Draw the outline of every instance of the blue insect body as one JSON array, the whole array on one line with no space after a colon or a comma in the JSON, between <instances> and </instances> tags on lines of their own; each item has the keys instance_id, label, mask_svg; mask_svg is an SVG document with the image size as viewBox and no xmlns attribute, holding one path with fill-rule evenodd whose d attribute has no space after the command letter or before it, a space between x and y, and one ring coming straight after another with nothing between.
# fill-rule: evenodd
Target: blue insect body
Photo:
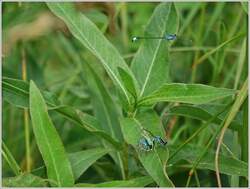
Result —
<instances>
[{"instance_id":1,"label":"blue insect body","mask_svg":"<svg viewBox=\"0 0 250 189\"><path fill-rule=\"evenodd\" d=\"M143 128L141 133L143 137L143 138L140 139L138 145L139 149L143 151L149 151L153 150L155 146L159 145L164 147L167 143L167 142L163 140L160 136L155 136L149 131Z\"/></svg>"},{"instance_id":2,"label":"blue insect body","mask_svg":"<svg viewBox=\"0 0 250 189\"><path fill-rule=\"evenodd\" d=\"M140 150L149 151L151 151L153 148L153 142L149 141L145 138L142 138L141 140L140 138L139 145Z\"/></svg>"},{"instance_id":3,"label":"blue insect body","mask_svg":"<svg viewBox=\"0 0 250 189\"><path fill-rule=\"evenodd\" d=\"M133 37L132 40L132 42L135 42L141 39L162 39L170 41L174 40L178 37L177 36L176 34L166 34L165 36L161 37L154 37L146 36L140 37L136 36L138 37Z\"/></svg>"}]
</instances>

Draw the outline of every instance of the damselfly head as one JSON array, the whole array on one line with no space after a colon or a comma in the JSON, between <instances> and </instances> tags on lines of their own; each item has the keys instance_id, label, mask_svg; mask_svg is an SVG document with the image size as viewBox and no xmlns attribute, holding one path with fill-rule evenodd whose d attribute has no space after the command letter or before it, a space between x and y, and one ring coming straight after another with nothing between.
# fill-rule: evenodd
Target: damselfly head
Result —
<instances>
[{"instance_id":1,"label":"damselfly head","mask_svg":"<svg viewBox=\"0 0 250 189\"><path fill-rule=\"evenodd\" d=\"M133 37L132 40L132 42L134 42L138 40L138 38L137 37Z\"/></svg>"},{"instance_id":2,"label":"damselfly head","mask_svg":"<svg viewBox=\"0 0 250 189\"><path fill-rule=\"evenodd\" d=\"M165 39L168 40L174 40L178 37L177 36L176 34L167 34L166 36L165 34Z\"/></svg>"}]
</instances>

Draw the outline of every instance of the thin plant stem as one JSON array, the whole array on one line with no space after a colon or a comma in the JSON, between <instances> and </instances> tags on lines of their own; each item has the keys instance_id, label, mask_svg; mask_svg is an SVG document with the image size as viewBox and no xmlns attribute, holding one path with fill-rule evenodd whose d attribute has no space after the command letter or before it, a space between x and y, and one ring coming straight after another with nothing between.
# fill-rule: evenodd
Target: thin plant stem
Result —
<instances>
[{"instance_id":1,"label":"thin plant stem","mask_svg":"<svg viewBox=\"0 0 250 189\"><path fill-rule=\"evenodd\" d=\"M243 41L241 49L239 56L239 59L237 69L235 80L234 85L234 89L237 89L240 79L241 74L242 76L243 66L245 61L246 55L246 37Z\"/></svg>"},{"instance_id":2,"label":"thin plant stem","mask_svg":"<svg viewBox=\"0 0 250 189\"><path fill-rule=\"evenodd\" d=\"M201 153L200 155L195 161L190 171L189 172L188 178L187 181L187 186L190 185L188 184L193 174L196 169L196 168L201 160L207 152L208 148L210 147L212 143L216 138L218 135L224 124L224 120L225 121L224 119L216 130L214 134L210 139L204 149ZM230 103L222 110L225 110L220 113L222 113L231 106L232 102ZM216 116L217 117L219 114Z\"/></svg>"},{"instance_id":3,"label":"thin plant stem","mask_svg":"<svg viewBox=\"0 0 250 189\"><path fill-rule=\"evenodd\" d=\"M29 119L28 110L26 107L24 110L24 123L25 139L26 158L26 171L29 172L31 171L31 163L30 146L30 140L29 123ZM22 48L22 79L25 81L27 81L27 71L26 56L24 48Z\"/></svg>"},{"instance_id":4,"label":"thin plant stem","mask_svg":"<svg viewBox=\"0 0 250 189\"><path fill-rule=\"evenodd\" d=\"M203 33L204 16L205 14L205 6L203 5L201 9L201 14L199 22L199 30L198 35L196 39L198 44L200 45L201 41L201 33ZM192 67L191 83L194 83L195 82L197 67ZM197 61L200 55L200 51L196 51L194 55L194 64Z\"/></svg>"},{"instance_id":5,"label":"thin plant stem","mask_svg":"<svg viewBox=\"0 0 250 189\"><path fill-rule=\"evenodd\" d=\"M218 187L220 187L222 186L221 183L219 171L219 154L221 145L226 131L233 119L236 115L239 109L247 96L248 92L248 78L247 78L243 85L243 86L240 91L226 119L224 124L219 138L217 147L215 157L216 179L217 178Z\"/></svg>"},{"instance_id":6,"label":"thin plant stem","mask_svg":"<svg viewBox=\"0 0 250 189\"><path fill-rule=\"evenodd\" d=\"M186 187L188 187L190 183L192 176L191 174L190 176L191 172L189 172L189 176L187 180Z\"/></svg>"},{"instance_id":7,"label":"thin plant stem","mask_svg":"<svg viewBox=\"0 0 250 189\"><path fill-rule=\"evenodd\" d=\"M203 62L205 60L210 56L216 52L220 49L233 41L242 37L245 36L245 33L241 33L243 34L240 34L226 41L225 41L212 50L208 52L199 58L198 60L194 62L193 67L195 67L199 64Z\"/></svg>"},{"instance_id":8,"label":"thin plant stem","mask_svg":"<svg viewBox=\"0 0 250 189\"><path fill-rule=\"evenodd\" d=\"M195 169L194 173L196 182L198 187L200 187L200 184L197 171Z\"/></svg>"}]
</instances>

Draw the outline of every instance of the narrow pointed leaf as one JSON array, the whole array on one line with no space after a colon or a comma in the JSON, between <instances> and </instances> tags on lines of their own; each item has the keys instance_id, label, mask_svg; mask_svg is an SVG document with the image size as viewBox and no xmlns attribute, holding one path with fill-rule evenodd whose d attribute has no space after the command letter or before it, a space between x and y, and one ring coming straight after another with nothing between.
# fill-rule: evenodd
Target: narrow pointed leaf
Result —
<instances>
[{"instance_id":1,"label":"narrow pointed leaf","mask_svg":"<svg viewBox=\"0 0 250 189\"><path fill-rule=\"evenodd\" d=\"M10 151L3 141L2 142L2 155L4 156L2 156L8 164L12 170L15 174L16 175L20 175L21 173L21 169L19 165L18 164Z\"/></svg>"},{"instance_id":2,"label":"narrow pointed leaf","mask_svg":"<svg viewBox=\"0 0 250 189\"><path fill-rule=\"evenodd\" d=\"M86 78L91 97L91 102L93 106L94 117L95 116L99 122L101 127L100 129L104 131L108 134L113 138L121 142L123 141L120 125L118 118L118 117L122 117L121 112L116 105L110 95L104 84L97 74L88 62L85 62L83 65L85 76L86 74L87 80ZM121 172L125 173L124 172L123 164L121 158L122 156L120 152L111 152L110 155L119 166L121 168ZM106 148L110 148L108 144L104 142L103 144Z\"/></svg>"},{"instance_id":3,"label":"narrow pointed leaf","mask_svg":"<svg viewBox=\"0 0 250 189\"><path fill-rule=\"evenodd\" d=\"M122 78L124 86L125 86L129 93L133 95L133 97L137 97L137 93L136 88L135 86L132 78L123 68L119 67L118 66L118 70L121 78Z\"/></svg>"},{"instance_id":4,"label":"narrow pointed leaf","mask_svg":"<svg viewBox=\"0 0 250 189\"><path fill-rule=\"evenodd\" d=\"M236 92L235 90L223 88L218 88L206 85L198 84L189 84L177 83L173 83L171 84L165 84L157 90L148 96L143 98L139 103L140 105L144 105L153 104L157 102L163 102L161 101L170 102L177 102L193 104L203 104L216 100L230 96L234 95Z\"/></svg>"},{"instance_id":5,"label":"narrow pointed leaf","mask_svg":"<svg viewBox=\"0 0 250 189\"><path fill-rule=\"evenodd\" d=\"M75 180L77 180L88 168L100 158L112 150L108 149L102 148L94 148L96 149L91 149L77 152L73 153L71 153L68 155L70 160L74 176Z\"/></svg>"},{"instance_id":6,"label":"narrow pointed leaf","mask_svg":"<svg viewBox=\"0 0 250 189\"><path fill-rule=\"evenodd\" d=\"M64 21L73 35L75 37L99 59L102 63L107 72L111 78L118 87L128 102L129 102L129 95L119 75L117 68L118 66L124 69L133 76L126 63L117 50L105 37L95 24L91 22L88 18L79 12L76 11L72 3L58 3L52 2L54 3L47 3L48 6L53 13Z\"/></svg>"},{"instance_id":7,"label":"narrow pointed leaf","mask_svg":"<svg viewBox=\"0 0 250 189\"><path fill-rule=\"evenodd\" d=\"M132 62L131 68L138 82L140 89L140 96L144 96L149 94L155 90L164 83L169 82L169 61L168 48L172 42L166 40L158 39L155 40L147 40L141 41L141 45L136 54ZM145 29L144 36L155 37L162 37L168 34L176 34L177 30L178 20L176 10L174 4L169 2L170 3L162 3L157 6L154 11Z\"/></svg>"},{"instance_id":8,"label":"narrow pointed leaf","mask_svg":"<svg viewBox=\"0 0 250 189\"><path fill-rule=\"evenodd\" d=\"M79 187L143 187L154 182L151 177L147 176L143 176L145 177L138 177L133 179L127 180L116 180L108 182L100 183L96 184L80 183L79 183L74 186Z\"/></svg>"},{"instance_id":9,"label":"narrow pointed leaf","mask_svg":"<svg viewBox=\"0 0 250 189\"><path fill-rule=\"evenodd\" d=\"M39 90L31 80L30 87L30 111L33 129L37 145L41 154L43 159L46 166L48 178L55 181L59 187L66 186L73 186L74 180L72 170L62 142L48 114L46 105L44 100Z\"/></svg>"},{"instance_id":10,"label":"narrow pointed leaf","mask_svg":"<svg viewBox=\"0 0 250 189\"><path fill-rule=\"evenodd\" d=\"M48 106L48 108L59 113L70 121L73 122L78 125L99 137L107 141L111 144L117 149L121 149L121 144L110 136L109 134L104 132L101 128L100 124L95 117L92 116L81 112L76 110L71 107L60 104L56 98L52 93L47 92L43 92L43 96ZM28 108L29 106L29 85L28 83L21 80L7 78L6 77L2 79L3 87L3 99L14 105L18 107L24 108Z\"/></svg>"}]
</instances>

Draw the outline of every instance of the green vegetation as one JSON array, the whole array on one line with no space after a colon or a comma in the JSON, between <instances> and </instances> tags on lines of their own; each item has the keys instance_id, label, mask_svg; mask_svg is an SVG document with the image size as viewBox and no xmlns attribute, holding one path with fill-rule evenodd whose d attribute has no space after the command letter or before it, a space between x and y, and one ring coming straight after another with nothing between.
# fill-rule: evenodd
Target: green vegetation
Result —
<instances>
[{"instance_id":1,"label":"green vegetation","mask_svg":"<svg viewBox=\"0 0 250 189\"><path fill-rule=\"evenodd\" d=\"M20 3L4 2L2 14L3 27L2 86L3 95L2 110L2 160L3 186L22 187L156 187L213 187L217 186L232 187L248 187L248 107L247 20L248 14L247 3L211 2L186 3L182 2L169 3L96 3L92 2L76 3ZM133 42L132 37L162 37L171 34L177 34L176 39L139 39Z\"/></svg>"}]
</instances>

